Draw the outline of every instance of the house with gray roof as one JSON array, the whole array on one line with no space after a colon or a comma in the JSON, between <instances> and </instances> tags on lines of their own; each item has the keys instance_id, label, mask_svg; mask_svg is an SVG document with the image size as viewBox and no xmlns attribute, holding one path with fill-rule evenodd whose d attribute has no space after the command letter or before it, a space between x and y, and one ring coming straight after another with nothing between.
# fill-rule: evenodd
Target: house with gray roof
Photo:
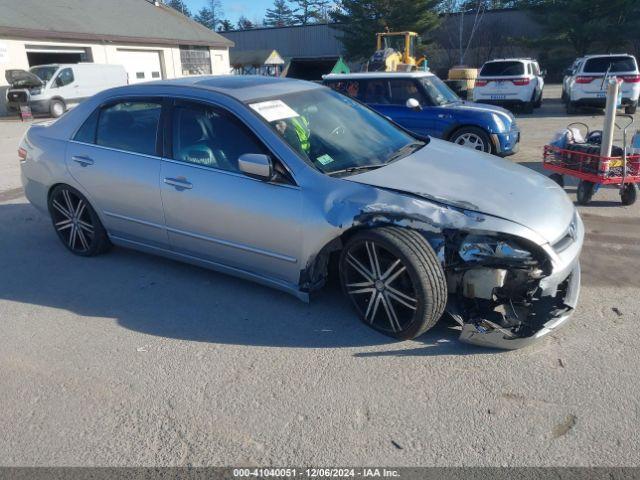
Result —
<instances>
[{"instance_id":1,"label":"house with gray roof","mask_svg":"<svg viewBox=\"0 0 640 480\"><path fill-rule=\"evenodd\" d=\"M0 90L6 90L5 71L12 69L24 69L43 64L91 62L105 64L119 64L125 67L130 83L205 74L226 74L230 72L229 51L234 43L158 1L144 0L0 0ZM0 115L5 95L0 91Z\"/></svg>"}]
</instances>

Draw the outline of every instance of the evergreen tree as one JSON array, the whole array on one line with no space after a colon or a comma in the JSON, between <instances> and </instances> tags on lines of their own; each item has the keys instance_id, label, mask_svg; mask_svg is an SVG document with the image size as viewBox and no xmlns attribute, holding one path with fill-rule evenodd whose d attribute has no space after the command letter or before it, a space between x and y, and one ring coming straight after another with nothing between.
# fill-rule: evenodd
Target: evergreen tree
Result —
<instances>
[{"instance_id":1,"label":"evergreen tree","mask_svg":"<svg viewBox=\"0 0 640 480\"><path fill-rule=\"evenodd\" d=\"M294 19L293 12L286 1L287 0L274 0L274 4L272 9L267 9L264 22L265 26L275 27L294 25Z\"/></svg>"},{"instance_id":2,"label":"evergreen tree","mask_svg":"<svg viewBox=\"0 0 640 480\"><path fill-rule=\"evenodd\" d=\"M228 32L232 30L233 30L233 24L227 19L225 19L221 21L219 26L218 29L219 32Z\"/></svg>"},{"instance_id":3,"label":"evergreen tree","mask_svg":"<svg viewBox=\"0 0 640 480\"><path fill-rule=\"evenodd\" d=\"M238 20L237 25L238 29L242 30L246 30L254 28L254 24L248 18L243 15L242 14Z\"/></svg>"},{"instance_id":4,"label":"evergreen tree","mask_svg":"<svg viewBox=\"0 0 640 480\"><path fill-rule=\"evenodd\" d=\"M342 0L337 3L337 8L330 13L330 18L339 24L335 27L343 32L342 41L348 59L359 60L368 58L373 54L376 45L375 34L386 30L395 31L413 31L423 34L435 28L439 22L437 10L441 0Z\"/></svg>"},{"instance_id":5,"label":"evergreen tree","mask_svg":"<svg viewBox=\"0 0 640 480\"><path fill-rule=\"evenodd\" d=\"M194 18L198 22L210 29L215 30L220 25L223 20L223 14L221 0L208 0L206 6L202 8Z\"/></svg>"},{"instance_id":6,"label":"evergreen tree","mask_svg":"<svg viewBox=\"0 0 640 480\"><path fill-rule=\"evenodd\" d=\"M295 22L304 26L313 21L317 21L320 17L320 13L318 7L318 1L314 0L292 0L292 3L298 6L293 10Z\"/></svg>"},{"instance_id":7,"label":"evergreen tree","mask_svg":"<svg viewBox=\"0 0 640 480\"><path fill-rule=\"evenodd\" d=\"M214 29L215 25L210 11L207 7L202 7L194 17L195 21L210 29Z\"/></svg>"},{"instance_id":8,"label":"evergreen tree","mask_svg":"<svg viewBox=\"0 0 640 480\"><path fill-rule=\"evenodd\" d=\"M184 0L168 0L164 3L168 6L188 17L191 17L191 13Z\"/></svg>"},{"instance_id":9,"label":"evergreen tree","mask_svg":"<svg viewBox=\"0 0 640 480\"><path fill-rule=\"evenodd\" d=\"M591 52L595 46L606 51L625 47L633 37L638 38L637 31L640 15L640 2L636 0L521 0L520 5L531 10L537 21L542 24L547 34L544 41L550 45L557 45L568 42L579 56ZM635 36L629 32L636 32Z\"/></svg>"}]
</instances>

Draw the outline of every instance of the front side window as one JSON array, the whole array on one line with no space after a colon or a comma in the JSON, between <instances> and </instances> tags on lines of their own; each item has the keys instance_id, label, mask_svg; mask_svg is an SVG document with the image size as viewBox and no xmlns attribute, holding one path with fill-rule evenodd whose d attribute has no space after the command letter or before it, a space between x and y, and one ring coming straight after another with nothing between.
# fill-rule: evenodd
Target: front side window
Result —
<instances>
[{"instance_id":1,"label":"front side window","mask_svg":"<svg viewBox=\"0 0 640 480\"><path fill-rule=\"evenodd\" d=\"M420 104L424 105L426 102L423 94L418 88L417 82L412 79L395 79L390 81L391 103L395 105L402 105L404 106L409 99L416 99Z\"/></svg>"},{"instance_id":2,"label":"front side window","mask_svg":"<svg viewBox=\"0 0 640 480\"><path fill-rule=\"evenodd\" d=\"M365 82L365 87L360 98L364 103L382 105L391 103L391 98L388 79L371 79Z\"/></svg>"},{"instance_id":3,"label":"front side window","mask_svg":"<svg viewBox=\"0 0 640 480\"><path fill-rule=\"evenodd\" d=\"M432 106L440 106L462 101L460 97L454 92L441 80L435 76L431 76L427 77L422 77L420 81Z\"/></svg>"},{"instance_id":4,"label":"front side window","mask_svg":"<svg viewBox=\"0 0 640 480\"><path fill-rule=\"evenodd\" d=\"M425 145L377 113L348 97L326 88L318 88L305 91L286 94L254 102L249 102L248 106L260 116L305 160L324 173L347 175L362 169L376 168L409 154Z\"/></svg>"},{"instance_id":5,"label":"front side window","mask_svg":"<svg viewBox=\"0 0 640 480\"><path fill-rule=\"evenodd\" d=\"M484 64L479 75L482 77L505 76L513 76L524 75L524 64L520 61L497 61L493 62L489 62Z\"/></svg>"},{"instance_id":6,"label":"front side window","mask_svg":"<svg viewBox=\"0 0 640 480\"><path fill-rule=\"evenodd\" d=\"M137 153L149 155L156 155L156 145L161 109L161 103L140 101L118 103L104 108L100 111L96 135L96 145Z\"/></svg>"},{"instance_id":7,"label":"front side window","mask_svg":"<svg viewBox=\"0 0 640 480\"><path fill-rule=\"evenodd\" d=\"M241 155L249 153L266 154L266 150L252 133L237 120L226 113L209 106L196 104L186 104L175 106L172 117L173 127L172 147L174 159L194 164L230 171L239 171L238 160Z\"/></svg>"},{"instance_id":8,"label":"front side window","mask_svg":"<svg viewBox=\"0 0 640 480\"><path fill-rule=\"evenodd\" d=\"M73 72L71 68L66 68L61 70L57 77L56 76L55 85L58 87L62 87L66 86L70 84L74 81L74 76Z\"/></svg>"}]
</instances>

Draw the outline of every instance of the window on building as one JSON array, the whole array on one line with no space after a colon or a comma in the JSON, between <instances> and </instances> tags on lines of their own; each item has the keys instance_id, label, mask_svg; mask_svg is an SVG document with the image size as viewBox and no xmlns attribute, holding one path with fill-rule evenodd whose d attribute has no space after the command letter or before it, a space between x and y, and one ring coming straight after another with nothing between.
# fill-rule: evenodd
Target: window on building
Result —
<instances>
[{"instance_id":1,"label":"window on building","mask_svg":"<svg viewBox=\"0 0 640 480\"><path fill-rule=\"evenodd\" d=\"M210 51L208 47L194 46L180 46L180 55L183 75L187 76L192 75L201 75L212 74Z\"/></svg>"}]
</instances>

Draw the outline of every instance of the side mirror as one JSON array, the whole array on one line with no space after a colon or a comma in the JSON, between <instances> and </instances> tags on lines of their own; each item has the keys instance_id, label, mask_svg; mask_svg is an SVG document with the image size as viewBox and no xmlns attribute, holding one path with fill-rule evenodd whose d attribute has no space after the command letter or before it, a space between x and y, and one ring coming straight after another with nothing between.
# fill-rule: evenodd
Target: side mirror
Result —
<instances>
[{"instance_id":1,"label":"side mirror","mask_svg":"<svg viewBox=\"0 0 640 480\"><path fill-rule=\"evenodd\" d=\"M542 69L540 73L540 74L542 77L546 77L547 73L547 70L546 69Z\"/></svg>"},{"instance_id":2,"label":"side mirror","mask_svg":"<svg viewBox=\"0 0 640 480\"><path fill-rule=\"evenodd\" d=\"M268 155L260 154L244 154L239 157L238 162L239 170L249 176L255 178L266 181L271 180L273 175L273 165L271 159Z\"/></svg>"},{"instance_id":3,"label":"side mirror","mask_svg":"<svg viewBox=\"0 0 640 480\"><path fill-rule=\"evenodd\" d=\"M412 110L416 111L420 111L423 109L422 108L419 101L414 98L409 98L406 102L406 107Z\"/></svg>"}]
</instances>

